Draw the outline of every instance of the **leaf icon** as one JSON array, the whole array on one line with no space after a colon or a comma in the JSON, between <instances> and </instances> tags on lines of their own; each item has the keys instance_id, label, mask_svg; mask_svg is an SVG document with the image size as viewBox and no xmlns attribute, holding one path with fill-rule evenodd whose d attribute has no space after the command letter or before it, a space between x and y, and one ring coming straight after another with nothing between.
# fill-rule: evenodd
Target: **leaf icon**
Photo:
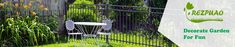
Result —
<instances>
[{"instance_id":1,"label":"leaf icon","mask_svg":"<svg viewBox=\"0 0 235 47\"><path fill-rule=\"evenodd\" d=\"M186 6L187 10L190 10L194 8L195 7L191 4L193 3L188 2Z\"/></svg>"}]
</instances>

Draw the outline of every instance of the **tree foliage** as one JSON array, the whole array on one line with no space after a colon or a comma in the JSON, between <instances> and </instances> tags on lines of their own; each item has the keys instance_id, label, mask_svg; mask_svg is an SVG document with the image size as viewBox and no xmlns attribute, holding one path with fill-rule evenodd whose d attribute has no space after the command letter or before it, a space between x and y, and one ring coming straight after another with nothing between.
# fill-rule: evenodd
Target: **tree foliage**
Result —
<instances>
[{"instance_id":1,"label":"tree foliage","mask_svg":"<svg viewBox=\"0 0 235 47\"><path fill-rule=\"evenodd\" d=\"M133 30L137 28L139 26L136 26L144 22L145 22L147 16L147 12L148 12L146 8L130 7L124 7L127 6L142 6L144 5L143 0L110 0L110 4L115 5L123 5L121 6L111 6L111 9L123 10L125 11L119 11L113 10L115 11L111 14L111 18L116 21L114 21L114 25L118 25L113 27L119 30ZM137 11L139 12L134 12Z\"/></svg>"},{"instance_id":2,"label":"tree foliage","mask_svg":"<svg viewBox=\"0 0 235 47\"><path fill-rule=\"evenodd\" d=\"M84 21L89 22L95 22L100 20L100 18L99 18L94 10L91 10L95 8L95 6L89 4L93 4L95 3L87 0L76 0L74 3L69 6L70 7L67 13L67 18L69 18L70 19L79 22L77 21L82 22L86 22Z\"/></svg>"}]
</instances>

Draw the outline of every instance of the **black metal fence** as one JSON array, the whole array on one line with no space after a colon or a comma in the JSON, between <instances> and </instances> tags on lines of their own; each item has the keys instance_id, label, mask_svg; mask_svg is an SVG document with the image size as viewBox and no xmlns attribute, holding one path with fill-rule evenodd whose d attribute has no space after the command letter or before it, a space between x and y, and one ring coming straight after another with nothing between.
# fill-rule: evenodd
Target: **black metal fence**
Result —
<instances>
[{"instance_id":1,"label":"black metal fence","mask_svg":"<svg viewBox=\"0 0 235 47\"><path fill-rule=\"evenodd\" d=\"M69 9L67 12L67 16L66 14L65 18L70 18L74 16L78 16L78 17L74 19L81 19L84 21L94 21L99 22L103 19L111 19L114 21L112 30L109 32L113 33L108 37L109 40L117 42L129 43L135 45L144 45L147 47L178 47L174 43L165 37L165 36L158 32L158 26L160 22L160 20L164 10L164 8L145 7L141 6L131 6L115 5L97 4L78 4L76 5L70 5ZM41 10L30 10L33 11L38 12L37 14L39 20L44 23L51 27L54 31L58 31L58 27L54 27L57 26L58 26L59 22L58 23L59 16L58 18L60 10L53 10L43 11L39 12ZM11 15L14 15L18 13L15 11L19 11L21 10L7 11L2 10L1 9L0 14L2 14L0 18L2 19L4 18L11 17L15 17ZM24 10L25 13L22 13L18 16L32 16L30 13L30 11ZM100 39L106 39L105 36L103 36L101 35ZM89 20L92 18L94 18L93 20ZM2 16L3 14L4 16L4 17ZM80 18L81 17L83 18Z\"/></svg>"},{"instance_id":2,"label":"black metal fence","mask_svg":"<svg viewBox=\"0 0 235 47\"><path fill-rule=\"evenodd\" d=\"M97 4L96 5L90 4L78 4L76 5L70 5L66 18L70 18L74 16L80 16L84 18L83 21L88 21L91 22L91 21L100 22L100 20L105 19L110 19L114 21L113 24L112 30L109 32L113 33L108 37L109 40L117 42L129 43L135 45L143 45L147 47L179 47L176 45L171 41L165 37L165 36L158 32L158 25L160 24L160 20L164 10L164 8L145 7L141 6L131 6L115 5ZM96 20L89 20L91 18L85 16L89 16L93 16L92 15L96 16L95 19ZM106 38L103 34L102 36L101 34L100 39L106 39ZM84 13L85 14L87 15L84 16ZM86 18L90 18L88 19L86 19ZM71 11L72 13L69 12Z\"/></svg>"}]
</instances>

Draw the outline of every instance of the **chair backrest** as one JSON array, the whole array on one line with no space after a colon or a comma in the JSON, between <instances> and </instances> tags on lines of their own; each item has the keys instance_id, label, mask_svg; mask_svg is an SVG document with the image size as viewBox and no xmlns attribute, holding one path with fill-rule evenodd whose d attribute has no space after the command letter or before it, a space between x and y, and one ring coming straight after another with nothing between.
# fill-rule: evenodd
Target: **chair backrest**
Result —
<instances>
[{"instance_id":1,"label":"chair backrest","mask_svg":"<svg viewBox=\"0 0 235 47\"><path fill-rule=\"evenodd\" d=\"M66 29L71 31L72 30L75 28L74 23L72 20L68 20L67 22L66 20L65 26L66 24Z\"/></svg>"},{"instance_id":2,"label":"chair backrest","mask_svg":"<svg viewBox=\"0 0 235 47\"><path fill-rule=\"evenodd\" d=\"M112 27L112 23L113 21L109 19L105 19L107 20L102 20L102 22L108 24L101 27L104 29L105 30L110 30Z\"/></svg>"}]
</instances>

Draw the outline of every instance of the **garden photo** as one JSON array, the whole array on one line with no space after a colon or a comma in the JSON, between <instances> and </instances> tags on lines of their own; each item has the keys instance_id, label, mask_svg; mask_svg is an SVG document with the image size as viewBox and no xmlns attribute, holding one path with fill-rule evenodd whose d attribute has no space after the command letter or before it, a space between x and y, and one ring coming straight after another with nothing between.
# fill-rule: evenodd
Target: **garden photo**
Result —
<instances>
[{"instance_id":1,"label":"garden photo","mask_svg":"<svg viewBox=\"0 0 235 47\"><path fill-rule=\"evenodd\" d=\"M179 47L175 43L170 40L158 31L158 29L165 7L168 0L0 0L0 47Z\"/></svg>"}]
</instances>

